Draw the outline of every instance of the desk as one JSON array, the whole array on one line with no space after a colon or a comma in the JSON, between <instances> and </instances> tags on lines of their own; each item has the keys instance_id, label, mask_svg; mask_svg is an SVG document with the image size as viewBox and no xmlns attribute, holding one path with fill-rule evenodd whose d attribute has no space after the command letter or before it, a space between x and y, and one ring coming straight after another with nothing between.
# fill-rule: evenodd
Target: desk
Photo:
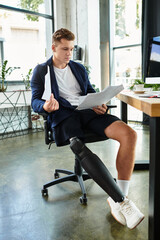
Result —
<instances>
[{"instance_id":1,"label":"desk","mask_svg":"<svg viewBox=\"0 0 160 240\"><path fill-rule=\"evenodd\" d=\"M160 186L159 188L160 182L160 99L152 98L153 99L145 98L141 98L137 95L132 93L133 92L126 92L124 91L117 95L117 96L120 101L121 99L121 116L123 121L127 122L127 104L145 113L150 116L150 137L149 170L149 229L148 227L149 233L149 240L156 240L156 236L157 237L159 238L160 234L160 225L159 227L160 219Z\"/></svg>"}]
</instances>

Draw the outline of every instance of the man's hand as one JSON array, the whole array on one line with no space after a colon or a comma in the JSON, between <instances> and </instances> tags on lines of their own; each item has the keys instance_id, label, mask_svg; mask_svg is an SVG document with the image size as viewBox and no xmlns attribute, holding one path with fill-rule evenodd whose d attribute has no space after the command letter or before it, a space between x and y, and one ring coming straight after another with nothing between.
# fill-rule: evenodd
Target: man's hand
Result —
<instances>
[{"instance_id":1,"label":"man's hand","mask_svg":"<svg viewBox=\"0 0 160 240\"><path fill-rule=\"evenodd\" d=\"M93 112L94 110L97 114L102 115L100 114L105 114L107 110L107 106L104 104L101 105L103 106L98 106L93 108Z\"/></svg>"},{"instance_id":2,"label":"man's hand","mask_svg":"<svg viewBox=\"0 0 160 240\"><path fill-rule=\"evenodd\" d=\"M58 102L54 97L53 92L50 97L49 102L47 99L45 102L43 106L43 109L49 113L55 111L59 109L59 103Z\"/></svg>"}]
</instances>

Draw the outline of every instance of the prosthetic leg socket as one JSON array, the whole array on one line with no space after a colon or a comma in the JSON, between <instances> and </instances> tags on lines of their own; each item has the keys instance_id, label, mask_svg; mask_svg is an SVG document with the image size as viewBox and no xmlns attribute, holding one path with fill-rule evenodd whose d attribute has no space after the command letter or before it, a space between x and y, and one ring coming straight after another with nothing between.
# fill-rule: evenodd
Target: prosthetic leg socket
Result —
<instances>
[{"instance_id":1,"label":"prosthetic leg socket","mask_svg":"<svg viewBox=\"0 0 160 240\"><path fill-rule=\"evenodd\" d=\"M85 170L90 176L115 202L121 202L124 200L124 196L115 181L106 167L96 154L92 153L84 144L81 140L76 137L74 137L70 139L70 147L71 149L76 155L82 166Z\"/></svg>"}]
</instances>

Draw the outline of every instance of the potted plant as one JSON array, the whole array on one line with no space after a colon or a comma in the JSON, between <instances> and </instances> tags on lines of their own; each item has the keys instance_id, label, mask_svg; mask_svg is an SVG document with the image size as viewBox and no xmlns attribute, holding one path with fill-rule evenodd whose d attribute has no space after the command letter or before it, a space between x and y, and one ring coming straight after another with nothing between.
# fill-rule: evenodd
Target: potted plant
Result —
<instances>
[{"instance_id":1,"label":"potted plant","mask_svg":"<svg viewBox=\"0 0 160 240\"><path fill-rule=\"evenodd\" d=\"M23 81L25 85L25 90L29 90L30 88L30 80L32 73L32 68L31 67L26 75L25 77L23 74L21 74L23 79Z\"/></svg>"},{"instance_id":2,"label":"potted plant","mask_svg":"<svg viewBox=\"0 0 160 240\"><path fill-rule=\"evenodd\" d=\"M10 75L15 69L19 69L21 67L8 67L7 69L7 66L8 60L5 60L2 65L0 69L0 92L5 92L7 89L7 83L5 84L6 77Z\"/></svg>"},{"instance_id":3,"label":"potted plant","mask_svg":"<svg viewBox=\"0 0 160 240\"><path fill-rule=\"evenodd\" d=\"M160 89L160 84L145 84L146 89L147 88L151 88L152 91L159 91Z\"/></svg>"},{"instance_id":4,"label":"potted plant","mask_svg":"<svg viewBox=\"0 0 160 240\"><path fill-rule=\"evenodd\" d=\"M85 68L87 72L88 76L89 80L90 79L90 75L89 77L91 71L91 67L89 66L90 65L84 64L83 65ZM94 88L96 92L100 92L99 88L97 88L95 84L92 84L93 89Z\"/></svg>"},{"instance_id":5,"label":"potted plant","mask_svg":"<svg viewBox=\"0 0 160 240\"><path fill-rule=\"evenodd\" d=\"M130 85L130 90L136 89L134 90L138 91L143 91L145 83L144 85L144 83L143 79L135 79L131 86Z\"/></svg>"}]
</instances>

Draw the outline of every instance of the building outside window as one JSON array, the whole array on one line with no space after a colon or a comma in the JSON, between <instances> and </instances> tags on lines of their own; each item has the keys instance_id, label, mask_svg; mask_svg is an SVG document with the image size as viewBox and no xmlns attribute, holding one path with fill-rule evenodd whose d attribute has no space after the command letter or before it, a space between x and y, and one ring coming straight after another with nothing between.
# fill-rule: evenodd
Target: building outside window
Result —
<instances>
[{"instance_id":1,"label":"building outside window","mask_svg":"<svg viewBox=\"0 0 160 240\"><path fill-rule=\"evenodd\" d=\"M22 81L22 73L24 77L28 72L30 68L34 68L37 64L45 61L52 54L51 49L51 39L53 28L53 14L51 1L46 1L42 0L34 1L33 0L29 1L31 3L30 7L27 0L11 0L13 1L0 0L0 39L3 39L3 60L8 60L8 66L15 67L20 67L20 69L13 71L11 75L8 77L7 81Z\"/></svg>"}]
</instances>

